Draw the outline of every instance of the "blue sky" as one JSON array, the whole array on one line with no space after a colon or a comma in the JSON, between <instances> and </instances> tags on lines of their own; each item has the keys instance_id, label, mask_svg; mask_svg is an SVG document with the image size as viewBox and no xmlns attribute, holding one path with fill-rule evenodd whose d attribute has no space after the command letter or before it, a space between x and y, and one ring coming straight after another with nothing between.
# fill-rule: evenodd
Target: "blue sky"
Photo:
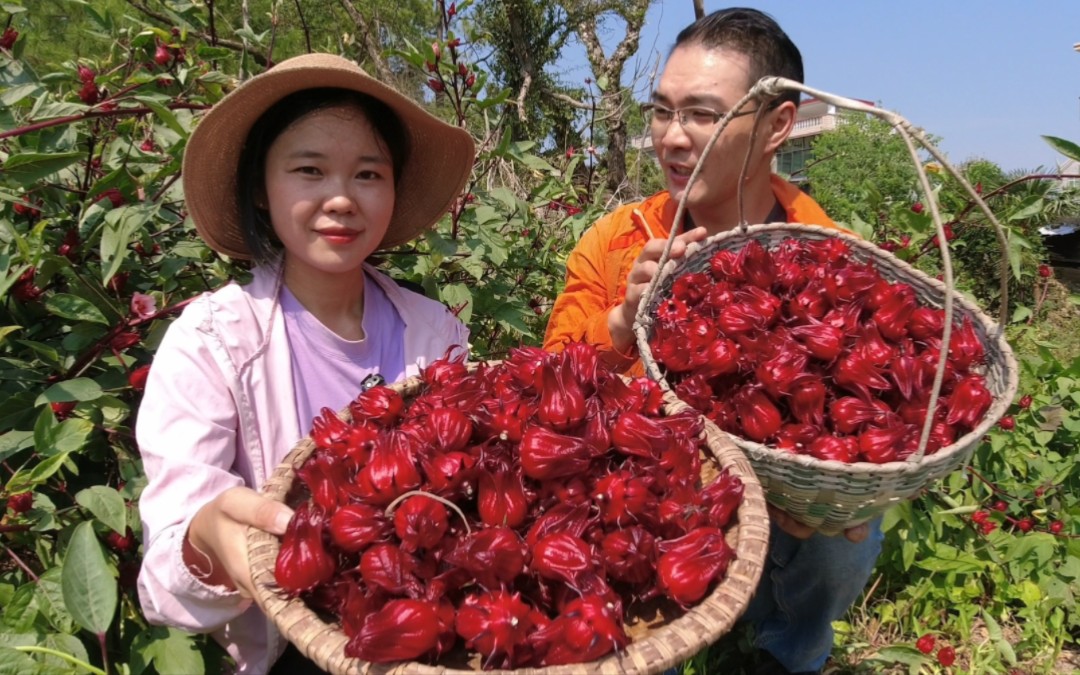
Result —
<instances>
[{"instance_id":1,"label":"blue sky","mask_svg":"<svg viewBox=\"0 0 1080 675\"><path fill-rule=\"evenodd\" d=\"M981 156L1008 170L1056 166L1062 159L1039 136L1054 135L1080 143L1080 53L1072 49L1080 40L1080 0L969 0L839 1L766 0L746 4L773 15L800 48L806 69L806 84L839 95L869 100L895 111L942 139L940 146L954 163ZM692 0L657 0L648 14L637 59L628 66L628 77L637 65L642 74L637 99L643 99L648 89L644 74L659 55L662 63L679 30L693 20ZM569 81L589 74L583 56L570 53L564 77ZM729 5L705 0L706 12Z\"/></svg>"}]
</instances>

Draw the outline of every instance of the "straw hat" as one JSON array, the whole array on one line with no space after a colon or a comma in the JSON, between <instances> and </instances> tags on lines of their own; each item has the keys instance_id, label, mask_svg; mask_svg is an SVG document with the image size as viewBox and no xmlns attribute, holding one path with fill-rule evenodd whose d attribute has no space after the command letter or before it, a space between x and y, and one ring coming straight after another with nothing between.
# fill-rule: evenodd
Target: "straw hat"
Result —
<instances>
[{"instance_id":1,"label":"straw hat","mask_svg":"<svg viewBox=\"0 0 1080 675\"><path fill-rule=\"evenodd\" d=\"M201 120L187 143L183 164L183 180L187 206L199 233L211 248L230 257L244 259L251 257L241 231L236 194L236 169L244 141L257 119L276 102L288 95L304 89L334 87L363 93L380 100L398 114L410 144L410 154L400 172L391 222L379 248L390 248L411 240L433 225L462 191L474 162L474 141L466 131L438 120L410 99L365 73L356 63L331 54L309 54L288 59L239 86L215 105Z\"/></svg>"}]
</instances>

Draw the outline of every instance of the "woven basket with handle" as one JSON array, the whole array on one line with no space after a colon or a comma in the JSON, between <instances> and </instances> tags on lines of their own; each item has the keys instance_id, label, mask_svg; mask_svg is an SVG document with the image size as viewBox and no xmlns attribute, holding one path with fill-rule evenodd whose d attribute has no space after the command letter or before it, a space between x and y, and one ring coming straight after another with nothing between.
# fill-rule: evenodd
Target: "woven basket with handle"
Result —
<instances>
[{"instance_id":1,"label":"woven basket with handle","mask_svg":"<svg viewBox=\"0 0 1080 675\"><path fill-rule=\"evenodd\" d=\"M835 237L846 241L855 260L872 263L886 281L907 283L914 289L921 304L945 309L946 330L942 338L947 345L952 327L963 318L969 318L986 352L985 362L979 369L994 400L981 422L961 438L931 454L925 453L930 421L926 420L918 451L904 461L881 464L819 460L811 456L786 452L736 436L732 440L746 451L770 503L823 532L831 535L874 518L896 503L916 496L924 487L966 464L983 435L1001 418L1013 400L1018 386L1018 367L1000 326L953 291L952 270L946 238L935 197L912 140L919 142L959 182L996 228L999 241L1005 249L1005 232L976 191L917 129L897 114L779 78L764 78L725 117L702 153L702 160L727 125L745 104L757 98L771 98L786 90L800 91L840 107L848 108L885 118L906 141L934 221L943 260L944 281L935 280L877 246L836 229L798 223L746 224L690 245L683 258L670 261L669 254L686 206L684 202L702 166L701 158L684 191L658 273L642 298L634 326L637 345L648 375L670 391L663 369L655 362L650 346L658 305L671 296L673 281L683 274L707 270L711 256L723 249L738 250L754 239L771 251L786 239L818 240ZM934 410L940 392L945 361L944 349L933 386L928 410ZM1007 309L1007 271L1002 264L1002 317Z\"/></svg>"},{"instance_id":2,"label":"woven basket with handle","mask_svg":"<svg viewBox=\"0 0 1080 675\"><path fill-rule=\"evenodd\" d=\"M744 482L744 497L728 536L728 542L737 553L724 578L701 602L686 612L665 604L650 604L647 612L639 612L625 628L633 640L628 647L592 663L486 672L525 675L566 675L590 673L617 675L645 675L658 673L684 661L727 633L746 609L761 575L768 544L769 528L764 496L752 469L742 452L715 426L708 422L704 433L708 451L702 464L702 482L707 485L725 468ZM256 601L286 639L321 668L335 675L358 675L368 673L404 675L462 675L480 672L479 658L460 653L438 665L409 662L375 664L344 656L348 639L338 624L314 612L299 598L288 598L275 583L274 568L281 541L275 536L253 528L248 531L248 550ZM263 487L263 493L271 499L283 502L299 498L293 489L297 470L316 449L309 436L296 444ZM407 400L418 393L423 385L417 377L392 385ZM669 392L665 396L664 413L670 415L687 407ZM343 419L350 419L347 409L340 414Z\"/></svg>"}]
</instances>

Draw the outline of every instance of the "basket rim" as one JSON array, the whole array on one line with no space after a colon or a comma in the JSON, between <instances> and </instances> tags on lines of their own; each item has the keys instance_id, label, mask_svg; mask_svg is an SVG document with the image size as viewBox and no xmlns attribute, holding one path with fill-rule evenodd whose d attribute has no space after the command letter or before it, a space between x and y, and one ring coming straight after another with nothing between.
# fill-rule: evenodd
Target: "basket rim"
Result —
<instances>
[{"instance_id":1,"label":"basket rim","mask_svg":"<svg viewBox=\"0 0 1080 675\"><path fill-rule=\"evenodd\" d=\"M954 312L958 309L982 327L987 339L988 355L992 350L1002 362L1006 377L1000 393L992 392L995 399L979 424L966 434L949 445L919 458L884 463L858 462L846 463L834 460L823 460L807 455L787 452L728 433L735 444L751 452L763 455L770 461L795 465L809 470L831 475L875 477L921 473L948 464L986 433L1008 409L1016 395L1019 385L1018 364L1001 327L959 292L953 292ZM737 227L688 245L685 255L677 260L669 260L658 273L655 288L659 289L667 279L677 278L693 257L710 254L724 244L753 239L755 235L790 232L839 238L854 246L856 250L889 267L912 276L919 282L943 294L948 290L942 281L928 275L876 245L843 229L813 224L774 222ZM657 292L654 297L642 298L642 307L633 326L641 359L649 377L655 380L667 391L672 391L653 358L648 339L653 320L650 312L660 296Z\"/></svg>"},{"instance_id":2,"label":"basket rim","mask_svg":"<svg viewBox=\"0 0 1080 675\"><path fill-rule=\"evenodd\" d=\"M337 624L327 623L298 598L288 598L277 586L272 565L280 548L280 538L255 528L247 528L247 547L256 602L277 629L306 656L330 673L348 674L369 672L371 668L417 675L473 675L479 672L509 675L574 675L586 667L592 672L637 674L655 673L681 662L728 632L748 606L763 573L769 540L770 524L764 492L747 457L728 436L704 417L706 454L702 462L713 461L719 470L727 469L742 480L744 487L742 502L737 510L735 556L725 575L709 595L681 615L633 640L627 647L592 662L549 667L475 671L407 661L376 665L344 655L343 649L348 640ZM296 477L296 470L316 449L309 435L297 442L260 489L264 496L283 502ZM424 384L418 376L388 386L406 397L413 394ZM684 410L694 410L665 390L663 407L665 416ZM304 624L315 629L308 635L291 635L293 627ZM498 361L468 363L472 370ZM337 414L348 422L351 418L347 407ZM669 641L682 643L680 648L668 646ZM723 615L719 624L711 612ZM655 659L649 660L646 653L651 650ZM327 641L337 646L326 647Z\"/></svg>"}]
</instances>

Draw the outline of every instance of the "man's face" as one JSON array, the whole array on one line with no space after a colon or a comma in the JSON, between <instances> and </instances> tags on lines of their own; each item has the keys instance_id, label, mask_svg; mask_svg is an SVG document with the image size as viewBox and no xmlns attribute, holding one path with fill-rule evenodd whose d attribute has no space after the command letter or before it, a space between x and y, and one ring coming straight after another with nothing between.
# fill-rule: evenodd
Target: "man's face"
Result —
<instances>
[{"instance_id":1,"label":"man's face","mask_svg":"<svg viewBox=\"0 0 1080 675\"><path fill-rule=\"evenodd\" d=\"M677 47L669 57L653 97L653 103L672 110L690 108L710 109L721 114L727 113L749 90L749 58L744 54L729 50L708 48L697 43ZM746 115L732 120L707 156L701 173L692 187L687 203L692 213L713 210L728 212L737 199L737 186L754 122L754 115ZM676 114L668 123L654 118L651 129L653 143L671 195L676 200L681 198L702 151L718 125L681 125ZM764 144L759 138L748 176L770 168L762 156ZM755 110L758 104L750 101L742 110ZM764 136L764 122L759 136Z\"/></svg>"}]
</instances>

